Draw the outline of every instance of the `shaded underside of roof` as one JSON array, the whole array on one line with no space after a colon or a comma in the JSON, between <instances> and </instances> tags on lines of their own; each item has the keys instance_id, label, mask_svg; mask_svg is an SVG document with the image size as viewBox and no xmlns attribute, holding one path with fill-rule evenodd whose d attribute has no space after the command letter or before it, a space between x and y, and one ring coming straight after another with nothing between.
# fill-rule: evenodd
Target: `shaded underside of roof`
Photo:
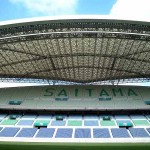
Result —
<instances>
[{"instance_id":1,"label":"shaded underside of roof","mask_svg":"<svg viewBox=\"0 0 150 150\"><path fill-rule=\"evenodd\" d=\"M0 26L0 78L26 78L37 79L58 80L76 82L84 83L117 80L125 79L150 78L150 23L113 20L89 19L71 19L69 20L63 20L32 22Z\"/></svg>"}]
</instances>

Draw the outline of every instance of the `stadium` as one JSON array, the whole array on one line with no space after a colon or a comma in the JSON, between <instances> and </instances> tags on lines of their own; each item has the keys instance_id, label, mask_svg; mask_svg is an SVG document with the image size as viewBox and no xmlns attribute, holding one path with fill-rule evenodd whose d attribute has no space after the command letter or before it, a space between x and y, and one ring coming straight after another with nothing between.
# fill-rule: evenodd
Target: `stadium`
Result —
<instances>
[{"instance_id":1,"label":"stadium","mask_svg":"<svg viewBox=\"0 0 150 150\"><path fill-rule=\"evenodd\" d=\"M130 83L145 83L149 82L150 76L150 22L120 20L95 17L87 17L82 18L78 17L72 18L59 18L47 19L43 18L32 20L28 19L0 22L0 78L2 82L25 82L38 83L34 86L0 88L0 149L25 149L29 148L44 149L88 149L125 149L129 148L134 149L149 149L150 145L150 93L149 86L138 86L130 85Z\"/></svg>"}]
</instances>

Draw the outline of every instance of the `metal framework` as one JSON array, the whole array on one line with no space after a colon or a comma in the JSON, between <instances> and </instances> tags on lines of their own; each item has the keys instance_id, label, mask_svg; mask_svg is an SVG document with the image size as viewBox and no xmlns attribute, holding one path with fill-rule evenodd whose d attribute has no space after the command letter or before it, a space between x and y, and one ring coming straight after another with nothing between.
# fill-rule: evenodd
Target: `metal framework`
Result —
<instances>
[{"instance_id":1,"label":"metal framework","mask_svg":"<svg viewBox=\"0 0 150 150\"><path fill-rule=\"evenodd\" d=\"M47 20L3 25L0 26L0 78L16 78L52 80L67 81L71 82L84 83L98 82L100 83L118 81L116 82L131 80L131 81L144 80L149 81L150 75L150 22L123 21L121 20L99 19L61 19L59 20Z\"/></svg>"}]
</instances>

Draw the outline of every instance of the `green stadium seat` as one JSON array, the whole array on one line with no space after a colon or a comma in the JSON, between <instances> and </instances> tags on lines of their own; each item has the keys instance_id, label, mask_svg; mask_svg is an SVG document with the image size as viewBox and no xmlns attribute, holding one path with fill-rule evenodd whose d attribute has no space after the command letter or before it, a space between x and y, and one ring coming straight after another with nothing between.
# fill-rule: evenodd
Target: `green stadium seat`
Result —
<instances>
[{"instance_id":1,"label":"green stadium seat","mask_svg":"<svg viewBox=\"0 0 150 150\"><path fill-rule=\"evenodd\" d=\"M19 121L15 119L6 119L4 120L0 123L2 125L14 125Z\"/></svg>"},{"instance_id":2,"label":"green stadium seat","mask_svg":"<svg viewBox=\"0 0 150 150\"><path fill-rule=\"evenodd\" d=\"M10 114L9 119L15 119L19 116L15 115L11 115Z\"/></svg>"},{"instance_id":3,"label":"green stadium seat","mask_svg":"<svg viewBox=\"0 0 150 150\"><path fill-rule=\"evenodd\" d=\"M13 105L21 105L22 101L14 100L12 100L8 102L10 103L8 104Z\"/></svg>"},{"instance_id":4,"label":"green stadium seat","mask_svg":"<svg viewBox=\"0 0 150 150\"><path fill-rule=\"evenodd\" d=\"M65 118L62 116L56 116L56 118L55 116L56 120L63 120Z\"/></svg>"},{"instance_id":5,"label":"green stadium seat","mask_svg":"<svg viewBox=\"0 0 150 150\"><path fill-rule=\"evenodd\" d=\"M70 126L82 126L82 121L80 120L69 120L67 125Z\"/></svg>"},{"instance_id":6,"label":"green stadium seat","mask_svg":"<svg viewBox=\"0 0 150 150\"><path fill-rule=\"evenodd\" d=\"M135 125L136 126L150 126L150 124L148 120L133 120L133 122Z\"/></svg>"},{"instance_id":7,"label":"green stadium seat","mask_svg":"<svg viewBox=\"0 0 150 150\"><path fill-rule=\"evenodd\" d=\"M48 125L48 123L44 122L36 122L35 124L34 122L34 127L47 127Z\"/></svg>"},{"instance_id":8,"label":"green stadium seat","mask_svg":"<svg viewBox=\"0 0 150 150\"><path fill-rule=\"evenodd\" d=\"M51 120L36 120L34 124L34 127L47 127L50 121Z\"/></svg>"},{"instance_id":9,"label":"green stadium seat","mask_svg":"<svg viewBox=\"0 0 150 150\"><path fill-rule=\"evenodd\" d=\"M119 122L118 126L121 127L132 127L134 125L132 123L128 122L129 123L125 122Z\"/></svg>"},{"instance_id":10,"label":"green stadium seat","mask_svg":"<svg viewBox=\"0 0 150 150\"><path fill-rule=\"evenodd\" d=\"M101 126L116 126L115 121L113 120L101 120L100 123Z\"/></svg>"},{"instance_id":11,"label":"green stadium seat","mask_svg":"<svg viewBox=\"0 0 150 150\"><path fill-rule=\"evenodd\" d=\"M111 120L111 117L109 116L103 116L103 120Z\"/></svg>"}]
</instances>

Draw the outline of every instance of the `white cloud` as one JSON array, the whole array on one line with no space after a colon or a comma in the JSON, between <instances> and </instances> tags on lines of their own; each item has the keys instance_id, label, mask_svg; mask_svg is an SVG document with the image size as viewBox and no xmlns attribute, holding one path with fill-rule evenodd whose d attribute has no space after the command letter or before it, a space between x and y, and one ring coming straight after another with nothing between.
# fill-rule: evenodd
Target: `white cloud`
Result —
<instances>
[{"instance_id":1,"label":"white cloud","mask_svg":"<svg viewBox=\"0 0 150 150\"><path fill-rule=\"evenodd\" d=\"M14 4L21 5L23 6L28 10L31 15L48 15L52 16L59 15L68 15L75 14L76 6L78 2L78 0L11 0L9 1L13 3Z\"/></svg>"},{"instance_id":2,"label":"white cloud","mask_svg":"<svg viewBox=\"0 0 150 150\"><path fill-rule=\"evenodd\" d=\"M121 19L130 19L137 20L150 21L150 0L117 0L117 1L113 6L110 13L110 16Z\"/></svg>"}]
</instances>

